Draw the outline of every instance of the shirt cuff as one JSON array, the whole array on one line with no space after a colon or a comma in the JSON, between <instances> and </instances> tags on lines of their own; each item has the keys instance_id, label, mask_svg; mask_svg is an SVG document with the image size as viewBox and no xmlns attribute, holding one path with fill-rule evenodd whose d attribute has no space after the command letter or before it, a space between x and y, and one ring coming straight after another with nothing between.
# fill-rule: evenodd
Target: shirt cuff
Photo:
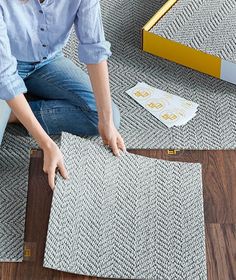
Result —
<instances>
[{"instance_id":1,"label":"shirt cuff","mask_svg":"<svg viewBox=\"0 0 236 280\"><path fill-rule=\"evenodd\" d=\"M80 62L87 64L97 64L104 60L107 60L112 54L111 50L110 49L111 45L109 41L102 41L104 42L96 43L82 44L80 43L78 47L78 53Z\"/></svg>"},{"instance_id":2,"label":"shirt cuff","mask_svg":"<svg viewBox=\"0 0 236 280\"><path fill-rule=\"evenodd\" d=\"M27 89L23 80L19 75L18 72L17 72L10 76L8 76L0 77L0 99L4 100L8 100L12 99L18 95L22 94L27 92Z\"/></svg>"}]
</instances>

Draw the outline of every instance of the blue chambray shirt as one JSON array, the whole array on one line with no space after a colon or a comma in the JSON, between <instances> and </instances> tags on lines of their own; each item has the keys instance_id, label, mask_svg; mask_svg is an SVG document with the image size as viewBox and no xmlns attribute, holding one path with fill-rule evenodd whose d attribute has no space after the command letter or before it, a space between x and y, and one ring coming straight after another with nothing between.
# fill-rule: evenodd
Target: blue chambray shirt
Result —
<instances>
[{"instance_id":1,"label":"blue chambray shirt","mask_svg":"<svg viewBox=\"0 0 236 280\"><path fill-rule=\"evenodd\" d=\"M46 0L42 3L38 0L29 0L25 2L18 0L0 0L0 99L9 100L13 98L17 95L27 91L24 81L19 75L17 69L17 60L29 62L44 61L55 55L66 43L69 37L73 24L79 41L78 53L80 62L87 64L96 64L106 59L111 55L110 46L110 42L106 41L104 33L99 0Z\"/></svg>"}]
</instances>

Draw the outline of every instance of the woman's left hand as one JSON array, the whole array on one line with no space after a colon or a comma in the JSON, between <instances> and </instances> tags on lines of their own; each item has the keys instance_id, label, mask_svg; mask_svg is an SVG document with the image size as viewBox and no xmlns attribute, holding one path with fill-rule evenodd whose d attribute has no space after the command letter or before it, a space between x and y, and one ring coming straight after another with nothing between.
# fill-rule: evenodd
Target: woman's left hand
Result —
<instances>
[{"instance_id":1,"label":"woman's left hand","mask_svg":"<svg viewBox=\"0 0 236 280\"><path fill-rule=\"evenodd\" d=\"M99 132L103 140L103 143L111 148L115 156L119 156L120 155L120 151L121 149L124 153L126 150L126 149L123 138L121 136L114 125L114 123L112 122L107 124L102 122L99 122L98 126Z\"/></svg>"}]
</instances>

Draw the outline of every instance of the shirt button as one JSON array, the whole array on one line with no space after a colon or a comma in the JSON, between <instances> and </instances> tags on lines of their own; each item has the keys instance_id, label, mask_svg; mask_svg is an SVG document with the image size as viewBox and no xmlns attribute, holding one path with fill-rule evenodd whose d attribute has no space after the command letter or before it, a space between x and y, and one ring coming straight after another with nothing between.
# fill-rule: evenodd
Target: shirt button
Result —
<instances>
[{"instance_id":1,"label":"shirt button","mask_svg":"<svg viewBox=\"0 0 236 280\"><path fill-rule=\"evenodd\" d=\"M40 28L41 32L42 31L46 30L44 28Z\"/></svg>"},{"instance_id":2,"label":"shirt button","mask_svg":"<svg viewBox=\"0 0 236 280\"><path fill-rule=\"evenodd\" d=\"M44 44L41 46L45 47L48 46Z\"/></svg>"},{"instance_id":3,"label":"shirt button","mask_svg":"<svg viewBox=\"0 0 236 280\"><path fill-rule=\"evenodd\" d=\"M38 11L41 13L43 13L43 11L41 10Z\"/></svg>"}]
</instances>

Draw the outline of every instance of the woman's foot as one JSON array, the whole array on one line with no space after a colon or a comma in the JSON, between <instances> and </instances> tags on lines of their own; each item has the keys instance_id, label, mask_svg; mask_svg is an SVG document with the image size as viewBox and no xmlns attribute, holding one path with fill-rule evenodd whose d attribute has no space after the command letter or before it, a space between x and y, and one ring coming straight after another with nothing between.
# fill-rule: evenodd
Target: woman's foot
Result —
<instances>
[{"instance_id":1,"label":"woman's foot","mask_svg":"<svg viewBox=\"0 0 236 280\"><path fill-rule=\"evenodd\" d=\"M19 121L16 117L13 112L11 112L8 122L9 123L19 123Z\"/></svg>"}]
</instances>

